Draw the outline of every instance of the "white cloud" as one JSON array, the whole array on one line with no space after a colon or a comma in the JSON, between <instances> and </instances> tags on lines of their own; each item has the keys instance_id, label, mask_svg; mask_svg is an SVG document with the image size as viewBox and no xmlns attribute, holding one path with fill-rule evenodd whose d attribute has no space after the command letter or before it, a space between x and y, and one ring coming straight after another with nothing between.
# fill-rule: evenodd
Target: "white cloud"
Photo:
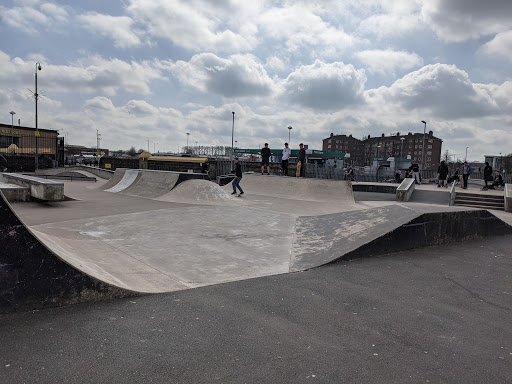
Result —
<instances>
[{"instance_id":1,"label":"white cloud","mask_svg":"<svg viewBox=\"0 0 512 384\"><path fill-rule=\"evenodd\" d=\"M277 50L282 46L286 51L293 54L300 52L305 48L310 50L310 57L316 57L319 55L327 57L331 57L341 52L343 52L354 44L354 38L345 32L340 26L336 27L323 20L322 17L315 13L315 7L311 8L301 4L287 5L281 8L269 8L257 18L257 23L258 27L266 38L276 44ZM317 13L322 13L320 8Z\"/></svg>"},{"instance_id":2,"label":"white cloud","mask_svg":"<svg viewBox=\"0 0 512 384\"><path fill-rule=\"evenodd\" d=\"M512 30L497 34L492 40L485 44L481 48L481 52L491 55L503 56L507 58L512 62Z\"/></svg>"},{"instance_id":3,"label":"white cloud","mask_svg":"<svg viewBox=\"0 0 512 384\"><path fill-rule=\"evenodd\" d=\"M177 0L131 0L126 12L137 22L144 26L147 34L154 37L172 41L176 45L192 51L199 51L204 50L216 52L220 51L227 52L237 52L250 50L252 46L251 41L227 28L224 23L225 16L229 14L230 9L224 10L225 15L218 15L219 8L214 7L212 3L205 1L195 1L185 2Z\"/></svg>"},{"instance_id":4,"label":"white cloud","mask_svg":"<svg viewBox=\"0 0 512 384\"><path fill-rule=\"evenodd\" d=\"M422 11L425 20L442 40L449 42L459 42L509 30L512 24L512 2L509 0L489 0L485 1L477 0L431 0L424 3Z\"/></svg>"},{"instance_id":5,"label":"white cloud","mask_svg":"<svg viewBox=\"0 0 512 384\"><path fill-rule=\"evenodd\" d=\"M138 36L133 30L133 21L131 18L124 16L116 17L93 12L86 14L77 16L77 20L91 33L97 33L113 40L116 47L125 48L139 46L141 42Z\"/></svg>"},{"instance_id":6,"label":"white cloud","mask_svg":"<svg viewBox=\"0 0 512 384\"><path fill-rule=\"evenodd\" d=\"M40 89L45 91L47 95L55 95L55 93L99 93L109 95L114 95L121 89L125 92L144 94L151 94L150 82L157 79L164 80L156 62L127 62L117 59L104 59L98 56L82 59L71 65L54 65L41 59L42 69L38 74L38 81ZM0 81L8 88L22 88L33 87L35 67L35 61L26 61L20 58L11 59L8 55L0 50Z\"/></svg>"},{"instance_id":7,"label":"white cloud","mask_svg":"<svg viewBox=\"0 0 512 384\"><path fill-rule=\"evenodd\" d=\"M287 77L283 84L284 89L283 93L283 97L290 102L322 111L341 109L363 102L363 94L366 77L363 70L356 70L352 65L339 62L328 64L316 60L314 64L306 66L302 66Z\"/></svg>"},{"instance_id":8,"label":"white cloud","mask_svg":"<svg viewBox=\"0 0 512 384\"><path fill-rule=\"evenodd\" d=\"M422 66L423 64L423 59L415 53L410 53L403 51L394 51L390 49L385 50L366 50L355 53L355 56L365 63L368 69L372 73L377 73L385 75L390 74L395 75L397 71L400 71Z\"/></svg>"},{"instance_id":9,"label":"white cloud","mask_svg":"<svg viewBox=\"0 0 512 384\"><path fill-rule=\"evenodd\" d=\"M41 30L45 30L68 21L68 12L63 8L51 3L43 3L39 8L39 10L35 8L36 3L26 6L9 8L0 6L0 17L3 23L11 27L33 35L38 34Z\"/></svg>"},{"instance_id":10,"label":"white cloud","mask_svg":"<svg viewBox=\"0 0 512 384\"><path fill-rule=\"evenodd\" d=\"M193 56L188 62L180 61L170 65L170 70L182 83L196 88L206 93L210 93L227 97L236 97L265 96L271 94L272 90L274 84L267 74L262 64L258 63L252 55L234 55L227 59L221 58L211 53L203 53Z\"/></svg>"}]
</instances>

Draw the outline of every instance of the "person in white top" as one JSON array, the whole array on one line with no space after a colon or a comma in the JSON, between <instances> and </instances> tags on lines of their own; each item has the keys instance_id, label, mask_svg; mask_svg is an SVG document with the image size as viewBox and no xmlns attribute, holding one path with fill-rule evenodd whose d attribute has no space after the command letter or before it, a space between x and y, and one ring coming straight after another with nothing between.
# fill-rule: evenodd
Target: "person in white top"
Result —
<instances>
[{"instance_id":1,"label":"person in white top","mask_svg":"<svg viewBox=\"0 0 512 384\"><path fill-rule=\"evenodd\" d=\"M289 158L291 154L291 150L288 146L288 143L284 143L285 147L283 150L282 155L282 164L283 174L284 176L288 176L288 164Z\"/></svg>"}]
</instances>

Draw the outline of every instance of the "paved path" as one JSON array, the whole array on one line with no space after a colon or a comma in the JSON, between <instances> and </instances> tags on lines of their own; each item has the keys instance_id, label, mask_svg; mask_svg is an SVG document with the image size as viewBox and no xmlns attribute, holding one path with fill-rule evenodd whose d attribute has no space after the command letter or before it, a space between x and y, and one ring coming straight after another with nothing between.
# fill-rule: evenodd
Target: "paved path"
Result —
<instances>
[{"instance_id":1,"label":"paved path","mask_svg":"<svg viewBox=\"0 0 512 384\"><path fill-rule=\"evenodd\" d=\"M512 347L510 274L512 263L510 251L511 236L435 247L336 264L305 272L261 278L165 294L0 316L0 383L271 383L508 383L512 369Z\"/></svg>"}]
</instances>

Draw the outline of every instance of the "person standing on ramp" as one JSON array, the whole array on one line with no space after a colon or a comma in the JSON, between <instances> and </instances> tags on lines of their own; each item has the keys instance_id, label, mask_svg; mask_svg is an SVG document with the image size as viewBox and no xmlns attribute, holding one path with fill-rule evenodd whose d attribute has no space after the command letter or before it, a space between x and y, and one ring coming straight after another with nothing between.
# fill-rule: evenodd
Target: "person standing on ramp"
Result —
<instances>
[{"instance_id":1,"label":"person standing on ramp","mask_svg":"<svg viewBox=\"0 0 512 384\"><path fill-rule=\"evenodd\" d=\"M262 162L261 171L262 175L264 174L264 170L265 164L267 167L267 174L270 175L270 165L269 167L270 161L271 151L269 147L268 149L268 143L265 143L265 145L263 149L262 147L261 154L262 158Z\"/></svg>"},{"instance_id":2,"label":"person standing on ramp","mask_svg":"<svg viewBox=\"0 0 512 384\"><path fill-rule=\"evenodd\" d=\"M236 191L237 187L240 192L238 196L240 196L244 194L244 192L242 188L241 188L239 184L242 178L242 173L241 166L237 157L234 158L235 167L234 174L235 172L235 177L232 182L233 190L232 194L236 194Z\"/></svg>"},{"instance_id":3,"label":"person standing on ramp","mask_svg":"<svg viewBox=\"0 0 512 384\"><path fill-rule=\"evenodd\" d=\"M299 151L297 161L298 159L297 168L297 177L304 177L304 172L306 164L306 151L305 151L303 143L299 143Z\"/></svg>"},{"instance_id":4,"label":"person standing on ramp","mask_svg":"<svg viewBox=\"0 0 512 384\"><path fill-rule=\"evenodd\" d=\"M289 158L291 154L291 150L288 145L288 143L284 143L285 147L282 152L282 164L283 174L284 176L288 176L288 168Z\"/></svg>"}]
</instances>

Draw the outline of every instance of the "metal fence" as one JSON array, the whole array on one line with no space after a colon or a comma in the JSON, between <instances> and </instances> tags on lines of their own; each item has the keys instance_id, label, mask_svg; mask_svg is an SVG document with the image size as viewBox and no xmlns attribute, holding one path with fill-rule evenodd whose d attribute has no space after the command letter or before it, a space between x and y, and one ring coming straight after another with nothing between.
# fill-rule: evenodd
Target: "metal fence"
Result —
<instances>
[{"instance_id":1,"label":"metal fence","mask_svg":"<svg viewBox=\"0 0 512 384\"><path fill-rule=\"evenodd\" d=\"M18 134L10 136L0 135L0 166L14 172L21 171L31 171L35 169L37 163L37 168L48 168L63 165L64 159L64 142L63 138L48 136L23 135Z\"/></svg>"}]
</instances>

